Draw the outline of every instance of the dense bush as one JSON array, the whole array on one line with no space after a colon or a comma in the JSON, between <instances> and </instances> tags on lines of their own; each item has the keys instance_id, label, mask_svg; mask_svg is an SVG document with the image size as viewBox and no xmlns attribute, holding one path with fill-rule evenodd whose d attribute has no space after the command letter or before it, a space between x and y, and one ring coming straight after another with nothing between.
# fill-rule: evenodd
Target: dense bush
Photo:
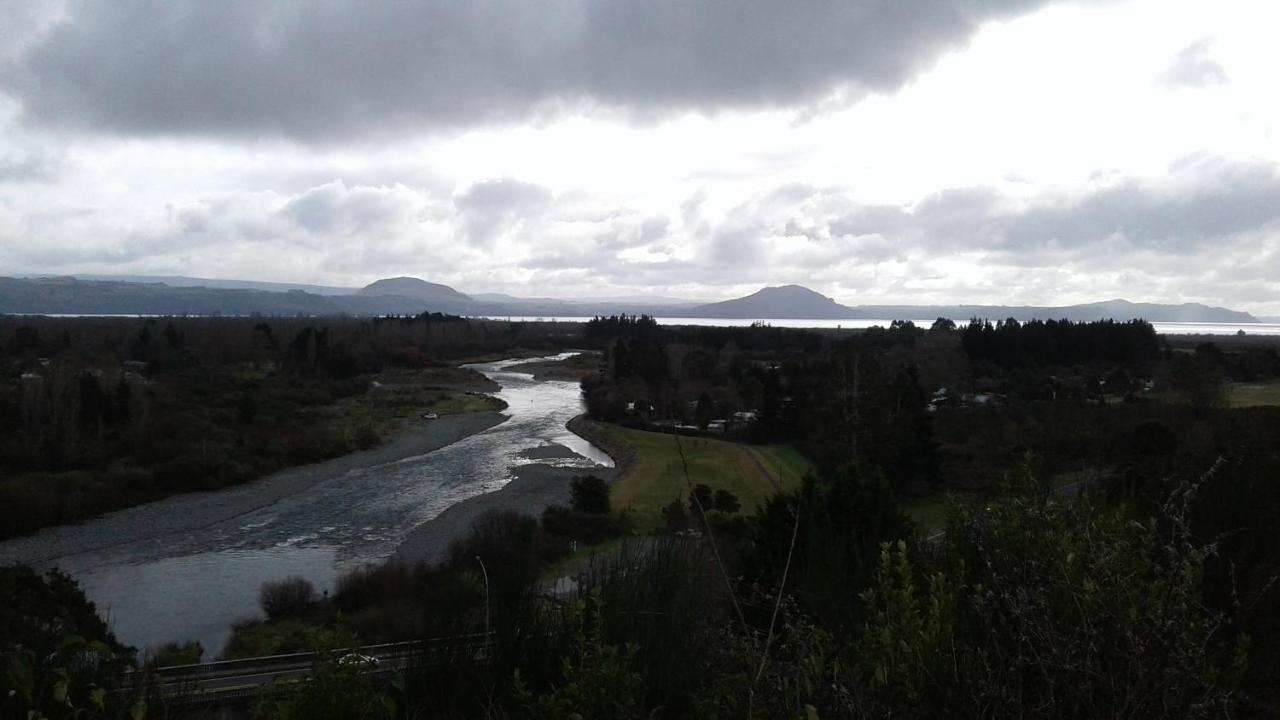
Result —
<instances>
[{"instance_id":1,"label":"dense bush","mask_svg":"<svg viewBox=\"0 0 1280 720\"><path fill-rule=\"evenodd\" d=\"M313 608L316 602L316 595L314 587L310 581L300 577L294 577L279 581L270 581L263 583L259 590L259 605L269 620L278 620L302 614Z\"/></svg>"},{"instance_id":2,"label":"dense bush","mask_svg":"<svg viewBox=\"0 0 1280 720\"><path fill-rule=\"evenodd\" d=\"M884 547L875 584L863 596L872 611L859 648L868 685L856 694L859 714L886 717L908 714L1010 717L1032 713L1038 717L1225 717L1234 710L1247 647L1225 633L1227 618L1202 604L1204 570L1215 549L1193 535L1188 521L1195 486L1183 483L1168 499L1159 517L1139 520L1040 490L1036 484L1025 480L1005 498L959 509L950 521L938 564L913 562L904 543Z\"/></svg>"},{"instance_id":3,"label":"dense bush","mask_svg":"<svg viewBox=\"0 0 1280 720\"><path fill-rule=\"evenodd\" d=\"M551 542L559 540L568 540L589 545L596 544L623 534L627 528L625 521L619 517L592 512L584 512L553 505L547 508L541 516L541 526Z\"/></svg>"},{"instance_id":4,"label":"dense bush","mask_svg":"<svg viewBox=\"0 0 1280 720\"><path fill-rule=\"evenodd\" d=\"M133 660L134 650L120 645L74 580L56 570L41 574L25 566L0 566L0 665L0 718L65 718L121 715L136 700L135 690L121 687L121 674Z\"/></svg>"},{"instance_id":5,"label":"dense bush","mask_svg":"<svg viewBox=\"0 0 1280 720\"><path fill-rule=\"evenodd\" d=\"M574 510L585 513L593 513L606 514L610 511L609 494L609 488L606 481L596 475L587 475L573 478L571 482L571 505Z\"/></svg>"},{"instance_id":6,"label":"dense bush","mask_svg":"<svg viewBox=\"0 0 1280 720\"><path fill-rule=\"evenodd\" d=\"M146 665L152 667L166 667L195 664L200 663L203 657L204 649L198 641L191 641L183 644L179 644L175 642L166 643L154 651L147 660Z\"/></svg>"}]
</instances>

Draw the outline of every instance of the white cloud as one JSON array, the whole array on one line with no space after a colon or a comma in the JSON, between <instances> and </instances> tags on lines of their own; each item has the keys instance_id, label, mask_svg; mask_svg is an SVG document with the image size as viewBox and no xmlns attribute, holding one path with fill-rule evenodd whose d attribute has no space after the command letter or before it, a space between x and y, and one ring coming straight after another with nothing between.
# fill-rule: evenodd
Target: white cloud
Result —
<instances>
[{"instance_id":1,"label":"white cloud","mask_svg":"<svg viewBox=\"0 0 1280 720\"><path fill-rule=\"evenodd\" d=\"M125 73L103 87L74 86L52 106L34 100L29 82L111 34L105 25L84 26L85 38L45 34L56 13L32 3L19 32L0 30L0 84L18 94L0 98L0 272L149 272L356 285L387 275L415 274L467 290L574 296L658 293L720 298L779 283L801 282L850 302L1068 302L1118 296L1157 301L1198 300L1280 315L1280 238L1275 209L1280 207L1280 97L1272 90L1280 49L1271 38L1280 10L1261 3L1135 0L1117 3L1060 4L971 26L883 14L868 25L922 35L880 68L870 54L821 57L822 43L771 59L791 66L752 80L759 67L671 60L696 74L674 89L660 86L677 65L627 69L649 57L638 37L592 76L534 73L485 78L513 58L538 57L566 39L528 33L519 43L467 70L473 94L435 121L434 88L409 87L409 98L394 98L395 73L368 89L354 82L380 63L417 58L381 25L381 56L292 91L284 87L211 109L178 94L118 111L97 107L105 87L147 96L177 68L146 78ZM314 54L284 5L235 4L192 52L229 52L226 36L255 44L247 57L286 58L266 79L330 67L290 64ZM172 55L190 27L179 18L175 28L105 55L96 72L147 54ZM575 100L546 115L546 100L563 101L565 82L596 98L585 108ZM224 76L242 64L202 55L191 60ZM72 127L42 115L53 106L78 108ZM845 98L829 94L839 74L856 88ZM388 116L363 130L351 124L380 111ZM791 89L788 71L810 78ZM241 16L255 19L243 27L225 25ZM15 66L12 58L43 48ZM330 106L355 101L355 112Z\"/></svg>"}]
</instances>

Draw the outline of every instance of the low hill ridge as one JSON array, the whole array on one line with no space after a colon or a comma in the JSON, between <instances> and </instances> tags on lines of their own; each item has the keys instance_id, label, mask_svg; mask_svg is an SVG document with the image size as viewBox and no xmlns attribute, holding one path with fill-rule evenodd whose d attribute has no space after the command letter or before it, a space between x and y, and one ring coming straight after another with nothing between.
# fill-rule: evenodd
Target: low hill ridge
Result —
<instances>
[{"instance_id":1,"label":"low hill ridge","mask_svg":"<svg viewBox=\"0 0 1280 720\"><path fill-rule=\"evenodd\" d=\"M400 277L380 279L358 290L356 294L367 296L396 296L431 301L466 302L472 298L448 286L423 280L415 277L402 276Z\"/></svg>"},{"instance_id":2,"label":"low hill ridge","mask_svg":"<svg viewBox=\"0 0 1280 720\"><path fill-rule=\"evenodd\" d=\"M846 306L803 286L788 285L777 287L767 287L744 297L694 307L688 310L687 317L705 317L721 319L880 319L903 319L926 320L941 317L962 321L971 318L1033 320L1064 319L1078 321L1105 319L1125 320L1144 319L1153 322L1259 323L1258 319L1248 313L1195 303L1171 304L1140 303L1119 299L1065 306L930 305L882 305Z\"/></svg>"},{"instance_id":3,"label":"low hill ridge","mask_svg":"<svg viewBox=\"0 0 1280 720\"><path fill-rule=\"evenodd\" d=\"M836 302L832 299L803 286L793 285L766 287L750 295L741 298L698 306L690 310L691 317L786 319L836 319L848 317L851 309Z\"/></svg>"}]
</instances>

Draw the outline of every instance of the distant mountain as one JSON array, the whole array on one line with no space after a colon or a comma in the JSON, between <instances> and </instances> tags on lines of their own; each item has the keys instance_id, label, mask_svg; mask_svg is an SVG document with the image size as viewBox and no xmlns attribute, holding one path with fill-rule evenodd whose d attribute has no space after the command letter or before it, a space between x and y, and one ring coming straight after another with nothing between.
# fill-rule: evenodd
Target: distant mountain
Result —
<instances>
[{"instance_id":1,"label":"distant mountain","mask_svg":"<svg viewBox=\"0 0 1280 720\"><path fill-rule=\"evenodd\" d=\"M732 319L848 319L856 317L854 309L838 304L832 299L799 285L788 285L779 287L767 287L745 297L697 306L689 309L687 317L698 317Z\"/></svg>"},{"instance_id":2,"label":"distant mountain","mask_svg":"<svg viewBox=\"0 0 1280 720\"><path fill-rule=\"evenodd\" d=\"M1029 320L1034 318L1082 321L1109 318L1119 320L1142 318L1154 322L1258 323L1257 319L1247 313L1197 304L1168 305L1137 303L1119 300L1060 307L1025 307L969 305L936 306L887 305L850 307L798 285L765 288L744 298L709 304L672 305L653 299L626 299L562 300L493 294L469 296L447 286L407 277L382 279L358 290L304 286L331 292L311 292L286 284L178 277L170 284L148 277L146 282L78 279L74 277L0 278L0 313L56 314L331 315L417 314L430 311L478 317L585 317L623 313L675 318L853 320L858 319L931 321L940 316L962 321L972 318Z\"/></svg>"},{"instance_id":3,"label":"distant mountain","mask_svg":"<svg viewBox=\"0 0 1280 720\"><path fill-rule=\"evenodd\" d=\"M1070 319L1075 319L1071 314L1077 314L1083 317L1142 318L1154 322L1214 322L1237 323L1259 323L1258 319L1248 313L1196 303L1185 303L1176 305L1145 303L1134 303L1121 299L1106 301L1059 308L1069 314L1061 316Z\"/></svg>"},{"instance_id":4,"label":"distant mountain","mask_svg":"<svg viewBox=\"0 0 1280 720\"><path fill-rule=\"evenodd\" d=\"M1198 322L1255 323L1260 322L1248 313L1192 303L1173 305L1129 302L1121 299L1070 306L902 305L846 306L800 285L766 288L742 298L693 307L686 316L728 319L897 319L930 320L941 316L962 322L971 318L1032 320L1063 319L1076 321L1145 319L1152 322Z\"/></svg>"},{"instance_id":5,"label":"distant mountain","mask_svg":"<svg viewBox=\"0 0 1280 720\"><path fill-rule=\"evenodd\" d=\"M1080 322L1104 319L1123 320L1142 319L1153 322L1258 323L1257 319L1248 313L1194 303L1176 305L1132 302L1120 299L1067 306L999 306L977 305L935 306L861 306L850 309L860 318L934 319L940 316L960 321L976 318L995 320L1012 318L1019 321L1056 319Z\"/></svg>"},{"instance_id":6,"label":"distant mountain","mask_svg":"<svg viewBox=\"0 0 1280 720\"><path fill-rule=\"evenodd\" d=\"M247 289L274 292L285 292L297 290L314 294L330 296L339 295L350 295L357 292L357 288L325 286L305 284L218 279L183 276L100 275L96 274L77 274L70 276L82 280L141 283L159 283L172 287L202 287L216 289Z\"/></svg>"},{"instance_id":7,"label":"distant mountain","mask_svg":"<svg viewBox=\"0 0 1280 720\"><path fill-rule=\"evenodd\" d=\"M443 285L407 277L383 279L359 289L311 287L330 292L312 292L287 285L263 283L176 277L171 285L156 277L137 276L138 282L60 277L0 278L0 313L52 314L229 315L339 315L416 314L429 311L481 317L572 317L622 313L660 314L673 306L599 302L585 302L492 295L474 298Z\"/></svg>"},{"instance_id":8,"label":"distant mountain","mask_svg":"<svg viewBox=\"0 0 1280 720\"><path fill-rule=\"evenodd\" d=\"M360 289L356 294L366 296L396 296L431 302L444 302L452 304L471 302L470 297L448 286L429 282L414 277L397 277L378 280Z\"/></svg>"},{"instance_id":9,"label":"distant mountain","mask_svg":"<svg viewBox=\"0 0 1280 720\"><path fill-rule=\"evenodd\" d=\"M198 287L174 287L160 283L141 283L80 280L72 277L0 278L0 313L50 314L227 315L339 315L417 314L428 311L473 314L476 304L464 296L462 301L432 301L397 295L322 295L296 290L277 292L249 289L233 289Z\"/></svg>"}]
</instances>

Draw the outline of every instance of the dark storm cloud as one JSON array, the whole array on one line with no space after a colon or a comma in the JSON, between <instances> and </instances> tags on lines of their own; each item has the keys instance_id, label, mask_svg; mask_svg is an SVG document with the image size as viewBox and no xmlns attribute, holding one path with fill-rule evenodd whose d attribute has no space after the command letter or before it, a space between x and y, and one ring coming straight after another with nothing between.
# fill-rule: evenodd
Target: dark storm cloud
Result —
<instances>
[{"instance_id":1,"label":"dark storm cloud","mask_svg":"<svg viewBox=\"0 0 1280 720\"><path fill-rule=\"evenodd\" d=\"M1228 83L1228 77L1224 68L1210 57L1210 47L1208 41L1202 40L1188 46L1179 52L1161 78L1167 85L1176 86L1202 87Z\"/></svg>"},{"instance_id":2,"label":"dark storm cloud","mask_svg":"<svg viewBox=\"0 0 1280 720\"><path fill-rule=\"evenodd\" d=\"M408 219L408 207L414 199L412 191L402 187L371 187L365 186L349 187L342 181L336 181L310 189L289 200L280 211L302 227L314 233L338 235L377 233L402 226Z\"/></svg>"},{"instance_id":3,"label":"dark storm cloud","mask_svg":"<svg viewBox=\"0 0 1280 720\"><path fill-rule=\"evenodd\" d=\"M1171 252L1198 249L1206 242L1260 228L1280 218L1280 178L1274 166L1230 166L1213 169L1196 187L1164 193L1132 182L1099 191L1074 204L1039 207L998 221L996 225L1003 237L1002 247L1015 250L1051 244L1073 246L1110 238L1123 239L1133 246Z\"/></svg>"},{"instance_id":4,"label":"dark storm cloud","mask_svg":"<svg viewBox=\"0 0 1280 720\"><path fill-rule=\"evenodd\" d=\"M744 0L740 2L656 0L429 2L314 2L106 0L70 3L65 21L43 35L4 71L6 90L21 100L30 121L136 134L270 134L311 139L365 135L392 128L460 126L483 122L516 120L565 105L603 106L642 114L683 109L706 111L809 103L837 91L851 95L895 89L947 51L965 44L981 21L1031 10L1048 0Z\"/></svg>"},{"instance_id":5,"label":"dark storm cloud","mask_svg":"<svg viewBox=\"0 0 1280 720\"><path fill-rule=\"evenodd\" d=\"M840 217L829 222L829 237L877 235L899 239L925 251L987 250L1028 255L1036 251L1083 248L1102 241L1123 242L1134 248L1171 253L1198 251L1222 238L1261 229L1280 220L1280 169L1270 163L1237 163L1205 157L1177 164L1160 184L1130 179L1068 198L1042 197L1012 209L990 188L948 189L924 199L910 209L886 205L853 205Z\"/></svg>"}]
</instances>

